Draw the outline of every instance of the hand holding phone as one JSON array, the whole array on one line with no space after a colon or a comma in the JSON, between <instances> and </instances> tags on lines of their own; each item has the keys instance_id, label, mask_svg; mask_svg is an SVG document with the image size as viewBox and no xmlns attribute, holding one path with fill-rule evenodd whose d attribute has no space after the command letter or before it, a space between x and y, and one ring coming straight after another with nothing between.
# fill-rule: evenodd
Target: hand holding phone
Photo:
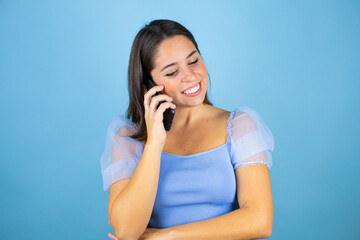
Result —
<instances>
[{"instance_id":1,"label":"hand holding phone","mask_svg":"<svg viewBox=\"0 0 360 240\"><path fill-rule=\"evenodd\" d=\"M170 130L175 113L175 110L171 108L168 108L164 111L163 116L163 122L165 130L168 131ZM155 86L155 85L152 79L151 78L147 78L144 82L145 85L147 89L148 90ZM161 94L160 92L156 92L154 96L160 95ZM157 109L160 105L161 104L166 101L161 101L157 107Z\"/></svg>"}]
</instances>

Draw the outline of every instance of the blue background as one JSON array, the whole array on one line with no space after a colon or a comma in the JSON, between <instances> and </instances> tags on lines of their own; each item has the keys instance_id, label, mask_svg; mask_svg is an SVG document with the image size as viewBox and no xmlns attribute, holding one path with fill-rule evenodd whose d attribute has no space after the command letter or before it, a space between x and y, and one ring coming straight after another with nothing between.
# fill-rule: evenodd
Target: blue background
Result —
<instances>
[{"instance_id":1,"label":"blue background","mask_svg":"<svg viewBox=\"0 0 360 240\"><path fill-rule=\"evenodd\" d=\"M1 128L0 155L0 239L107 239L106 235L111 228L107 221L107 194L103 192L99 160L105 144L105 134L110 120L117 114L124 114L128 103L126 83L128 59L131 45L136 33L145 23L157 18L166 18L178 21L191 31L197 40L211 79L210 98L216 106L228 110L244 105L255 109L272 130L276 141L271 172L274 202L274 221L272 239L360 239L360 184L359 129L360 117L359 96L360 66L360 0L274 1L269 0L235 1L184 0L180 1L68 1L12 1L0 0L0 123Z\"/></svg>"}]
</instances>

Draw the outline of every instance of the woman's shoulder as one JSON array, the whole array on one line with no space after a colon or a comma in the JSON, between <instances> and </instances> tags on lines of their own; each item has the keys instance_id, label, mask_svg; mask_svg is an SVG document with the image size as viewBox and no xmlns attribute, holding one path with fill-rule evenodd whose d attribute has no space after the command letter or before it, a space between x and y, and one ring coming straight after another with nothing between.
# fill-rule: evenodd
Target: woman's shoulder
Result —
<instances>
[{"instance_id":1,"label":"woman's shoulder","mask_svg":"<svg viewBox=\"0 0 360 240\"><path fill-rule=\"evenodd\" d=\"M218 116L224 116L232 114L234 115L238 115L247 114L252 115L259 114L252 108L244 105L240 106L239 106L229 111L212 105L208 105L207 108L208 106L209 111Z\"/></svg>"},{"instance_id":2,"label":"woman's shoulder","mask_svg":"<svg viewBox=\"0 0 360 240\"><path fill-rule=\"evenodd\" d=\"M249 114L253 114L257 113L254 109L248 106L243 105L241 106L240 106L234 109L233 112L238 114L242 114L246 113Z\"/></svg>"},{"instance_id":3,"label":"woman's shoulder","mask_svg":"<svg viewBox=\"0 0 360 240\"><path fill-rule=\"evenodd\" d=\"M226 119L228 120L228 124L242 117L246 117L250 118L255 119L259 118L259 114L253 108L246 106L243 105L235 108L229 111L224 109L219 108L211 105L209 105L208 108L212 116L217 117L222 119Z\"/></svg>"},{"instance_id":4,"label":"woman's shoulder","mask_svg":"<svg viewBox=\"0 0 360 240\"><path fill-rule=\"evenodd\" d=\"M262 124L263 122L258 112L251 107L243 105L237 107L229 111L212 105L207 105L207 118L217 119L221 122L223 121L227 121L228 128L232 126L228 126L232 124L239 125L248 125L245 123L252 124Z\"/></svg>"},{"instance_id":5,"label":"woman's shoulder","mask_svg":"<svg viewBox=\"0 0 360 240\"><path fill-rule=\"evenodd\" d=\"M238 121L243 122L247 122L257 124L263 123L262 119L260 115L257 111L250 107L246 106L241 106L236 108L231 112L231 114L232 122L236 122Z\"/></svg>"},{"instance_id":6,"label":"woman's shoulder","mask_svg":"<svg viewBox=\"0 0 360 240\"><path fill-rule=\"evenodd\" d=\"M136 132L137 128L137 125L123 115L119 114L117 115L116 115L112 118L108 128L108 132L114 134L115 134L121 137L128 137L132 135Z\"/></svg>"},{"instance_id":7,"label":"woman's shoulder","mask_svg":"<svg viewBox=\"0 0 360 240\"><path fill-rule=\"evenodd\" d=\"M229 122L230 127L231 135L237 138L245 135L252 132L259 132L263 138L265 138L267 142L273 142L273 137L272 133L270 129L258 112L252 108L247 106L241 106L234 109L231 113L231 119Z\"/></svg>"},{"instance_id":8,"label":"woman's shoulder","mask_svg":"<svg viewBox=\"0 0 360 240\"><path fill-rule=\"evenodd\" d=\"M260 116L257 111L250 107L242 105L242 106L237 107L230 111L229 114L229 122L237 122L240 118L246 119L249 121L255 121L260 118Z\"/></svg>"},{"instance_id":9,"label":"woman's shoulder","mask_svg":"<svg viewBox=\"0 0 360 240\"><path fill-rule=\"evenodd\" d=\"M213 117L221 119L225 118L227 119L230 115L231 112L214 106L212 105L207 105L207 109L210 116Z\"/></svg>"}]
</instances>

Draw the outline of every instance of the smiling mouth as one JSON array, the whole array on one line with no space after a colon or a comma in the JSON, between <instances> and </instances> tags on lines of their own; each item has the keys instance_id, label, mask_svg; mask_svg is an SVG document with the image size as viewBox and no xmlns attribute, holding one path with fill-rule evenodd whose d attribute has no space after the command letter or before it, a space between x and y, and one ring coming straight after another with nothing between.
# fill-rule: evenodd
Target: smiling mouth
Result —
<instances>
[{"instance_id":1,"label":"smiling mouth","mask_svg":"<svg viewBox=\"0 0 360 240\"><path fill-rule=\"evenodd\" d=\"M200 89L200 82L198 83L194 86L187 89L181 92L184 94L192 94L196 92Z\"/></svg>"}]
</instances>

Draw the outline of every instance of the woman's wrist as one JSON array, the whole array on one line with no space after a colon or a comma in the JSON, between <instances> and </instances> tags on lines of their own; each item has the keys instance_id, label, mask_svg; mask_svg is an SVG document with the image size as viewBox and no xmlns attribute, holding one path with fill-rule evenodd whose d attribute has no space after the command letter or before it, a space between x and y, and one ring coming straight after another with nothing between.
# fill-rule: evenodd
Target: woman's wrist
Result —
<instances>
[{"instance_id":1,"label":"woman's wrist","mask_svg":"<svg viewBox=\"0 0 360 240\"><path fill-rule=\"evenodd\" d=\"M149 151L153 153L157 153L155 152L161 153L163 148L163 144L158 143L153 141L147 141L145 145L144 151Z\"/></svg>"}]
</instances>

